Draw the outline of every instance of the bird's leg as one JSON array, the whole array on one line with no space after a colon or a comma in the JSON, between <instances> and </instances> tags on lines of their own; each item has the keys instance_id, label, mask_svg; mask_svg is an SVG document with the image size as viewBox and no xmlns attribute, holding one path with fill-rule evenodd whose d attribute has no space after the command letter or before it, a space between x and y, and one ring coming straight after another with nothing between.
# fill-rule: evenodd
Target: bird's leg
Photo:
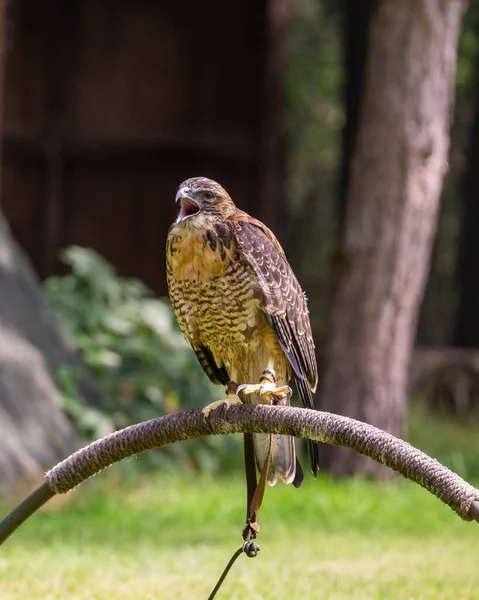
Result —
<instances>
[{"instance_id":1,"label":"bird's leg","mask_svg":"<svg viewBox=\"0 0 479 600\"><path fill-rule=\"evenodd\" d=\"M276 405L288 405L292 392L290 386L277 386L276 374L272 368L267 367L263 371L261 380L259 384L243 384L239 386L234 382L228 382L226 393L227 397L225 399L213 402L202 409L203 415L207 418L211 411L223 406L228 410L233 405L242 403L242 401L238 396L239 392L246 395L257 393L265 404Z\"/></svg>"},{"instance_id":2,"label":"bird's leg","mask_svg":"<svg viewBox=\"0 0 479 600\"><path fill-rule=\"evenodd\" d=\"M292 392L291 388L288 386L277 386L276 374L272 368L267 367L263 371L261 381L259 384L244 384L237 387L236 394L242 393L246 395L257 393L265 404L282 405L288 405Z\"/></svg>"},{"instance_id":3,"label":"bird's leg","mask_svg":"<svg viewBox=\"0 0 479 600\"><path fill-rule=\"evenodd\" d=\"M232 405L238 404L242 404L242 402L236 393L238 386L235 382L230 382L227 384L226 395L227 396L225 399L213 402L206 406L201 410L204 415L206 419L211 411L215 410L220 407L224 406L227 411Z\"/></svg>"}]
</instances>

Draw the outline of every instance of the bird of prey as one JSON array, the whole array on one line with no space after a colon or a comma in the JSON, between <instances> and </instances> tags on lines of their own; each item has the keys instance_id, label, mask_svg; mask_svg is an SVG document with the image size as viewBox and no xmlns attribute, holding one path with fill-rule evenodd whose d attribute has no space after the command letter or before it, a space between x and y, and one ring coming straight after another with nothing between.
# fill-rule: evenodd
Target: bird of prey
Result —
<instances>
[{"instance_id":1,"label":"bird of prey","mask_svg":"<svg viewBox=\"0 0 479 600\"><path fill-rule=\"evenodd\" d=\"M169 230L166 249L168 290L175 314L185 338L190 342L202 367L213 383L227 385L234 382L246 390L245 401L255 403L268 401L270 394L258 394L260 386L250 385L258 382L264 377L278 386L263 385L263 389L283 394L292 378L305 408L314 408L312 395L317 385L317 366L306 299L278 241L265 225L237 208L224 188L213 180L203 177L186 179L179 187L175 200L180 204L178 217ZM299 486L304 477L296 457L293 438L274 434L271 444L271 457L267 480L271 486L279 480ZM253 434L253 444L257 467L262 471L270 449L270 434ZM311 468L315 475L318 468L318 446L311 442L309 448ZM288 394L284 403L290 403Z\"/></svg>"}]
</instances>

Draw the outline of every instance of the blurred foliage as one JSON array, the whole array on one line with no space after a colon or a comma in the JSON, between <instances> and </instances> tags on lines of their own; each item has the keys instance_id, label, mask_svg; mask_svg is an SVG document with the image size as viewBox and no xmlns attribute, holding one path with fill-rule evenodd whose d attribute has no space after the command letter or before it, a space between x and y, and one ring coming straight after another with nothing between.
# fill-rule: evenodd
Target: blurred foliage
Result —
<instances>
[{"instance_id":1,"label":"blurred foliage","mask_svg":"<svg viewBox=\"0 0 479 600\"><path fill-rule=\"evenodd\" d=\"M82 366L77 368L63 365L57 376L62 391L64 407L85 439L90 440L127 425L179 410L202 406L225 395L223 389L211 384L201 368L193 352L181 334L168 301L153 298L151 292L138 280L119 277L107 261L91 249L71 247L61 252L61 260L70 267L70 272L63 276L50 277L45 283L46 294L68 338L81 358ZM156 462L166 456L182 459L195 467L215 469L229 462L229 455L236 442L231 437L217 438L211 437L191 444L170 446L166 453L149 453ZM89 378L98 385L101 395L101 407L87 406L77 391L80 378Z\"/></svg>"},{"instance_id":2,"label":"blurred foliage","mask_svg":"<svg viewBox=\"0 0 479 600\"><path fill-rule=\"evenodd\" d=\"M289 239L284 240L284 245L308 295L314 332L320 349L327 324L338 227L337 223L341 150L341 132L346 119L343 94L344 83L349 75L345 70L343 51L345 17L352 4L343 0L298 0L289 26L286 69L286 101L285 130L287 142L286 179L286 207L288 215ZM434 246L429 279L420 318L418 340L422 345L444 345L450 343L457 304L457 283L456 276L457 252L461 229L462 209L462 183L467 164L467 151L473 119L479 59L479 3L470 2L464 16L460 38L456 80L456 95L449 161L450 170L445 182L437 235Z\"/></svg>"},{"instance_id":3,"label":"blurred foliage","mask_svg":"<svg viewBox=\"0 0 479 600\"><path fill-rule=\"evenodd\" d=\"M110 265L91 251L72 247L62 254L63 261L72 268L69 275L48 279L46 291L84 365L81 371L65 367L58 373L66 408L83 434L89 439L134 422L182 408L205 405L224 392L210 385L178 329L168 303L155 299L140 281L117 277ZM286 69L286 100L285 129L287 141L286 192L289 238L283 241L308 295L317 345L321 349L330 296L333 264L332 259L337 240L337 210L342 128L346 118L343 100L343 84L348 75L344 69L342 50L345 35L343 21L349 4L343 0L298 0L289 28ZM479 48L479 3L470 3L462 26L456 81L456 102L450 152L450 172L445 185L439 225L419 327L418 337L420 344L449 344L457 301L456 266L461 217L461 181L467 165L466 150L473 119ZM78 379L85 376L95 379L102 393L102 406L86 407L76 393ZM203 453L211 459L210 447L217 444L219 461L227 460L226 443L211 438L206 442L193 442L185 457L193 462ZM184 444L170 451L182 453Z\"/></svg>"},{"instance_id":4,"label":"blurred foliage","mask_svg":"<svg viewBox=\"0 0 479 600\"><path fill-rule=\"evenodd\" d=\"M340 162L341 132L345 119L342 91L344 75L342 66L341 47L342 38L341 21L343 1L298 0L288 33L286 76L286 103L285 130L287 142L286 183L286 208L288 216L289 242L285 240L285 247L310 301L312 325L316 336L321 338L327 318L331 271L331 257L336 245L336 218L337 184Z\"/></svg>"},{"instance_id":5,"label":"blurred foliage","mask_svg":"<svg viewBox=\"0 0 479 600\"><path fill-rule=\"evenodd\" d=\"M468 164L467 155L474 117L479 58L479 3L471 3L464 16L459 43L458 60L456 73L455 104L452 121L451 142L449 156L449 169L444 185L437 232L432 255L430 273L421 311L418 332L418 343L422 345L446 345L451 343L455 316L458 302L457 283L457 267L462 217L462 192L463 180Z\"/></svg>"},{"instance_id":6,"label":"blurred foliage","mask_svg":"<svg viewBox=\"0 0 479 600\"><path fill-rule=\"evenodd\" d=\"M343 77L341 66L341 35L337 14L328 14L323 4L314 0L300 0L297 11L291 22L288 39L287 101L288 109L286 119L289 158L288 183L290 190L288 202L292 214L305 210L308 197L324 184L323 179L324 174L335 170L338 166L340 145L340 134L345 118L343 103L340 95Z\"/></svg>"}]
</instances>

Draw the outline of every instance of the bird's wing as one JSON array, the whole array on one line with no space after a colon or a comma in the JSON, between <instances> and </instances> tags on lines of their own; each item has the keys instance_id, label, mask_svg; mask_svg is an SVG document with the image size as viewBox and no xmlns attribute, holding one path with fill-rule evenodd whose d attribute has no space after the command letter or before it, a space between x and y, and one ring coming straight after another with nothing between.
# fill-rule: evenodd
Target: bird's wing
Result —
<instances>
[{"instance_id":1,"label":"bird's wing","mask_svg":"<svg viewBox=\"0 0 479 600\"><path fill-rule=\"evenodd\" d=\"M236 241L243 259L253 270L257 278L263 302L263 307L272 328L293 370L303 404L308 408L314 408L311 391L315 391L318 377L315 351L306 299L279 243L272 232L263 224L239 210L232 219Z\"/></svg>"},{"instance_id":2,"label":"bird's wing","mask_svg":"<svg viewBox=\"0 0 479 600\"><path fill-rule=\"evenodd\" d=\"M209 378L214 384L220 384L227 385L230 380L227 370L224 366L219 367L216 363L212 353L206 346L193 347L196 355L202 367Z\"/></svg>"}]
</instances>

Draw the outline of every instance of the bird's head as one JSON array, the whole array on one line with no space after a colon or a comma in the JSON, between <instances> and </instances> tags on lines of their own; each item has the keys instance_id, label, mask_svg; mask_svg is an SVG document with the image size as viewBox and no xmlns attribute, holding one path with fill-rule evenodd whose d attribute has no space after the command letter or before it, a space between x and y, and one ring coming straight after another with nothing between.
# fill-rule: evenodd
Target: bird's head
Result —
<instances>
[{"instance_id":1,"label":"bird's head","mask_svg":"<svg viewBox=\"0 0 479 600\"><path fill-rule=\"evenodd\" d=\"M186 180L179 186L175 201L180 203L180 211L177 218L176 223L188 221L193 224L200 223L206 217L227 218L236 212L236 207L225 189L218 183L210 179L203 177L195 177Z\"/></svg>"}]
</instances>

